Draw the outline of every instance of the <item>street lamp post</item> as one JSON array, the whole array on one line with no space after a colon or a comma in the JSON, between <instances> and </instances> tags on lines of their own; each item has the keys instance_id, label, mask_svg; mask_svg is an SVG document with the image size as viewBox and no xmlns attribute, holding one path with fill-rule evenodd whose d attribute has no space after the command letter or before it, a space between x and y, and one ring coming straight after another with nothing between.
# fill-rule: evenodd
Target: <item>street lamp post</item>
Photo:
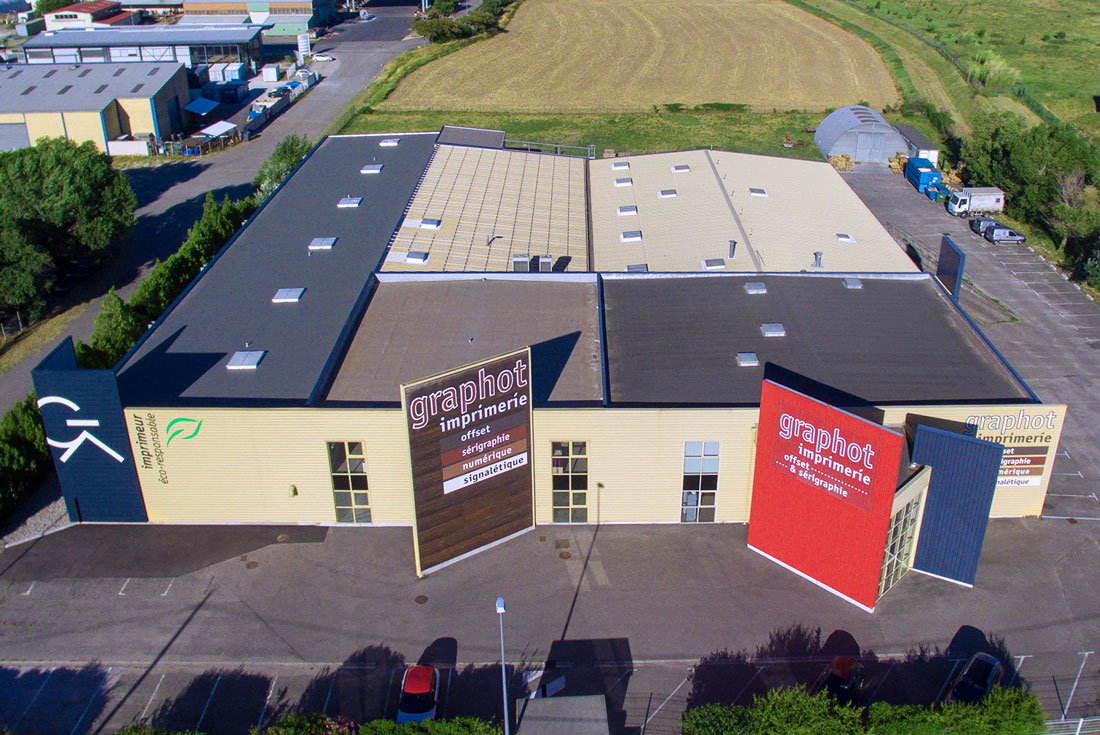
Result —
<instances>
[{"instance_id":1,"label":"street lamp post","mask_svg":"<svg viewBox=\"0 0 1100 735\"><path fill-rule=\"evenodd\" d=\"M505 601L503 597L498 596L495 603L495 608L500 620L501 665L502 677L503 723L504 721L504 735L510 735L510 731L507 678L505 658L503 622L504 612L506 612Z\"/></svg>"}]
</instances>

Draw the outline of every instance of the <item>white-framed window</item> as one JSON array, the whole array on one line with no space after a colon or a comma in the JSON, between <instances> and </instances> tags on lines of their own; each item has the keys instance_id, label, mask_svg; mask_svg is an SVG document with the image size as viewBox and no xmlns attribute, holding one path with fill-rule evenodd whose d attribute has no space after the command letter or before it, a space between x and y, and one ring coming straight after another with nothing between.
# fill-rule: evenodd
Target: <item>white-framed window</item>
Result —
<instances>
[{"instance_id":1,"label":"white-framed window","mask_svg":"<svg viewBox=\"0 0 1100 735\"><path fill-rule=\"evenodd\" d=\"M720 442L714 441L685 441L684 448L681 523L714 522L719 468Z\"/></svg>"}]
</instances>

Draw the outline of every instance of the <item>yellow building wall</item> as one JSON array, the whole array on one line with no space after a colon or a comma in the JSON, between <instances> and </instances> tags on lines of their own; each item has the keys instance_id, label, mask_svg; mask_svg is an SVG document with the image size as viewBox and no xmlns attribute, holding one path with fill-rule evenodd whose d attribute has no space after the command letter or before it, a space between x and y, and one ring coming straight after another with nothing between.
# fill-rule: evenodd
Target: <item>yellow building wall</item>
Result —
<instances>
[{"instance_id":1,"label":"yellow building wall","mask_svg":"<svg viewBox=\"0 0 1100 735\"><path fill-rule=\"evenodd\" d=\"M70 140L79 143L86 141L93 141L102 152L107 153L107 142L104 136L104 130L103 121L99 112L64 112L63 116L67 133Z\"/></svg>"},{"instance_id":2,"label":"yellow building wall","mask_svg":"<svg viewBox=\"0 0 1100 735\"><path fill-rule=\"evenodd\" d=\"M551 444L557 441L588 441L588 515L590 522L613 523L680 523L685 441L720 441L718 492L716 498L716 522L746 522L748 518L754 448L754 430L758 415L757 409L595 409L545 409L533 411L533 457L536 524L548 524L552 521Z\"/></svg>"},{"instance_id":3,"label":"yellow building wall","mask_svg":"<svg viewBox=\"0 0 1100 735\"><path fill-rule=\"evenodd\" d=\"M161 138L168 138L173 134L182 130L173 130L170 109L172 98L176 99L178 103L180 124L182 128L182 117L186 114L182 108L190 101L186 73L183 67L179 67L169 82L163 86L153 99L157 112L157 121Z\"/></svg>"},{"instance_id":4,"label":"yellow building wall","mask_svg":"<svg viewBox=\"0 0 1100 735\"><path fill-rule=\"evenodd\" d=\"M118 105L116 101L112 100L110 104L103 110L103 117L107 132L107 137L108 141L117 139L123 132L120 125Z\"/></svg>"},{"instance_id":5,"label":"yellow building wall","mask_svg":"<svg viewBox=\"0 0 1100 735\"><path fill-rule=\"evenodd\" d=\"M20 123L24 122L24 113L0 113L0 124L9 123Z\"/></svg>"},{"instance_id":6,"label":"yellow building wall","mask_svg":"<svg viewBox=\"0 0 1100 735\"><path fill-rule=\"evenodd\" d=\"M411 483L406 427L401 409L270 408L266 409L167 409L129 408L125 414L150 521L193 522L335 523L327 450L328 441L364 441L373 522L383 524L412 524ZM552 519L552 441L588 442L590 523L679 523L685 441L720 441L716 522L747 522L749 517L758 415L758 408L676 409L571 409L533 410L531 446L536 524L549 524ZM885 424L899 426L908 412L989 426L993 417L1024 415L1053 425L1041 435L1048 438L1049 456L1033 485L997 485L991 516L1037 515L1041 512L1065 411L1065 406L1028 406L891 407L885 410ZM180 417L202 422L197 434L190 436L196 423L177 424L169 434L168 424ZM913 481L903 492L917 492ZM984 429L977 436L992 439Z\"/></svg>"},{"instance_id":7,"label":"yellow building wall","mask_svg":"<svg viewBox=\"0 0 1100 735\"><path fill-rule=\"evenodd\" d=\"M122 131L134 135L146 135L155 133L152 109L149 97L141 98L118 98L116 101L122 111L121 118L128 120L128 130Z\"/></svg>"},{"instance_id":8,"label":"yellow building wall","mask_svg":"<svg viewBox=\"0 0 1100 735\"><path fill-rule=\"evenodd\" d=\"M67 137L63 118L60 113L26 113L24 116L31 145L41 137Z\"/></svg>"},{"instance_id":9,"label":"yellow building wall","mask_svg":"<svg viewBox=\"0 0 1100 735\"><path fill-rule=\"evenodd\" d=\"M400 409L340 410L310 409L197 409L128 408L125 415L150 522L182 522L334 523L335 517L327 450L327 441L363 441L365 446L372 518L375 523L411 524L411 485L405 424ZM170 422L181 417L202 422L196 435L187 439L196 424L190 423L175 437L165 433ZM297 496L290 495L291 484L297 489Z\"/></svg>"}]
</instances>

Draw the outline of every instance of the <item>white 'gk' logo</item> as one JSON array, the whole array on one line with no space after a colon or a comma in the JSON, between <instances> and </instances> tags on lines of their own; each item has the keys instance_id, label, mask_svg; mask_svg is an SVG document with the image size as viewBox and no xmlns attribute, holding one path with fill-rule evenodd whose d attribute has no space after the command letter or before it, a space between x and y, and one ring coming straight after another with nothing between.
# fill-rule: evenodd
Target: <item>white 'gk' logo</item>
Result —
<instances>
[{"instance_id":1,"label":"white 'gk' logo","mask_svg":"<svg viewBox=\"0 0 1100 735\"><path fill-rule=\"evenodd\" d=\"M99 420L89 419L68 419L65 424L70 427L78 427L82 429L79 435L73 440L66 442L56 441L47 437L47 443L53 447L66 450L60 457L60 462L65 463L84 442L88 441L97 446L110 456L120 463L124 462L124 457L116 452L99 439L81 427L98 427L100 424ZM60 404L75 412L81 411L79 406L65 398L57 396L48 396L38 400L37 404L40 410L43 406L56 403Z\"/></svg>"}]
</instances>

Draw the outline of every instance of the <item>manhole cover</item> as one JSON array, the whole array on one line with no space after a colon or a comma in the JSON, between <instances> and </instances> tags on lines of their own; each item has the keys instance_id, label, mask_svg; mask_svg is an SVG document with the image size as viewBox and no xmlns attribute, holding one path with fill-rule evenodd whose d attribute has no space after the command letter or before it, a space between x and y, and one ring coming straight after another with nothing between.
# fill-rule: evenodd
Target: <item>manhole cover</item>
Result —
<instances>
[{"instance_id":1,"label":"manhole cover","mask_svg":"<svg viewBox=\"0 0 1100 735\"><path fill-rule=\"evenodd\" d=\"M428 601L428 597L425 595L418 595L414 598L414 602L421 605L426 603Z\"/></svg>"},{"instance_id":2,"label":"manhole cover","mask_svg":"<svg viewBox=\"0 0 1100 735\"><path fill-rule=\"evenodd\" d=\"M564 539L558 539L555 543L555 548L564 549L569 547L569 541Z\"/></svg>"},{"instance_id":3,"label":"manhole cover","mask_svg":"<svg viewBox=\"0 0 1100 735\"><path fill-rule=\"evenodd\" d=\"M245 564L247 569L253 569L259 566L258 562L256 561L250 561Z\"/></svg>"},{"instance_id":4,"label":"manhole cover","mask_svg":"<svg viewBox=\"0 0 1100 735\"><path fill-rule=\"evenodd\" d=\"M1076 518L1071 518L1073 517L1067 519L1067 521L1071 524L1075 524L1078 522Z\"/></svg>"},{"instance_id":5,"label":"manhole cover","mask_svg":"<svg viewBox=\"0 0 1100 735\"><path fill-rule=\"evenodd\" d=\"M289 541L289 535L284 533L278 535L276 540L280 543L285 543Z\"/></svg>"},{"instance_id":6,"label":"manhole cover","mask_svg":"<svg viewBox=\"0 0 1100 735\"><path fill-rule=\"evenodd\" d=\"M546 536L542 535L543 536L539 536L539 541L541 542L545 542L546 540Z\"/></svg>"},{"instance_id":7,"label":"manhole cover","mask_svg":"<svg viewBox=\"0 0 1100 735\"><path fill-rule=\"evenodd\" d=\"M559 557L562 559L567 559L571 558L571 553L567 551L563 551L559 553Z\"/></svg>"}]
</instances>

